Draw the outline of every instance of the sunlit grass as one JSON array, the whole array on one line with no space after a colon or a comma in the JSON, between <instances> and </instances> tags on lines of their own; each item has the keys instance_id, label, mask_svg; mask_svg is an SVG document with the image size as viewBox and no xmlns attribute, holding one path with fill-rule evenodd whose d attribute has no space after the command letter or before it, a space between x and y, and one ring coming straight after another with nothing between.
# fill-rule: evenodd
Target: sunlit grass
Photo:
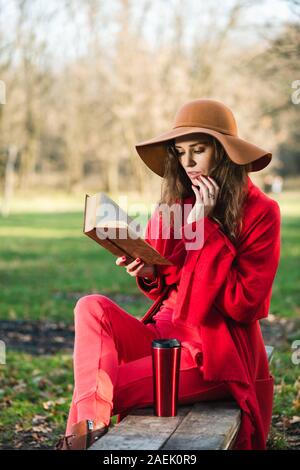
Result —
<instances>
[{"instance_id":1,"label":"sunlit grass","mask_svg":"<svg viewBox=\"0 0 300 470\"><path fill-rule=\"evenodd\" d=\"M13 213L8 217L0 219L0 279L2 290L0 315L1 319L43 319L73 321L73 309L77 298L84 294L98 292L109 296L120 293L127 293L137 297L137 302L120 305L135 315L142 315L151 302L137 290L135 279L127 275L126 270L115 265L115 257L82 233L83 219L82 211L72 212L31 212ZM300 207L298 203L300 192L289 192L270 196L279 202L282 216L281 247L281 262L273 286L271 310L276 315L291 317L299 314L300 298L299 280L300 276ZM139 219L144 227L149 213L144 213ZM27 199L27 209L32 206Z\"/></svg>"}]
</instances>

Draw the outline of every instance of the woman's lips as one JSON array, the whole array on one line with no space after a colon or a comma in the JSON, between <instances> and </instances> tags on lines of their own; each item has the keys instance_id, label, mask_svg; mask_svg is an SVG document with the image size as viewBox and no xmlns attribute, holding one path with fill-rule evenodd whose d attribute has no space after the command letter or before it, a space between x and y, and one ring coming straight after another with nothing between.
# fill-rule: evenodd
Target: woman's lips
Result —
<instances>
[{"instance_id":1,"label":"woman's lips","mask_svg":"<svg viewBox=\"0 0 300 470\"><path fill-rule=\"evenodd\" d=\"M199 176L200 176L201 173L188 173L188 175L192 178Z\"/></svg>"}]
</instances>

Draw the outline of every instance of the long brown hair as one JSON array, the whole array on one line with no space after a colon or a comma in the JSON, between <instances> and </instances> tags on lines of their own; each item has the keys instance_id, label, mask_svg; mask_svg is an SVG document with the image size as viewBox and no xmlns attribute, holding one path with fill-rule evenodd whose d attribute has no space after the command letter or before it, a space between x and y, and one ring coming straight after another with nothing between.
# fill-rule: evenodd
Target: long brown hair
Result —
<instances>
[{"instance_id":1,"label":"long brown hair","mask_svg":"<svg viewBox=\"0 0 300 470\"><path fill-rule=\"evenodd\" d=\"M251 163L243 165L236 164L230 159L221 143L216 138L206 133L205 136L212 144L214 149L214 165L209 174L214 180L220 188L216 204L210 215L220 226L221 230L228 236L232 243L236 241L240 234L242 229L242 212L247 193L247 175L251 168ZM161 188L161 197L158 204L166 204L170 206L176 202L182 203L184 198L195 195L192 186L191 182L180 162L176 148L174 138L167 145L168 156L165 163L165 170L164 177ZM171 227L173 220L171 216Z\"/></svg>"}]
</instances>

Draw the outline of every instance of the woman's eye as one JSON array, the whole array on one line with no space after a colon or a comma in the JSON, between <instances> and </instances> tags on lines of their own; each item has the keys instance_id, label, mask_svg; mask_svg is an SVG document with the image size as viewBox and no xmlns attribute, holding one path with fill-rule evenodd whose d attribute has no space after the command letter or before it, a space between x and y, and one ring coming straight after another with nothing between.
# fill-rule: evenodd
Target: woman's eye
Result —
<instances>
[{"instance_id":1,"label":"woman's eye","mask_svg":"<svg viewBox=\"0 0 300 470\"><path fill-rule=\"evenodd\" d=\"M201 153L205 150L203 148L199 148L195 150L194 149L194 153ZM177 156L179 157L185 154L183 153L185 152L178 152L177 150Z\"/></svg>"}]
</instances>

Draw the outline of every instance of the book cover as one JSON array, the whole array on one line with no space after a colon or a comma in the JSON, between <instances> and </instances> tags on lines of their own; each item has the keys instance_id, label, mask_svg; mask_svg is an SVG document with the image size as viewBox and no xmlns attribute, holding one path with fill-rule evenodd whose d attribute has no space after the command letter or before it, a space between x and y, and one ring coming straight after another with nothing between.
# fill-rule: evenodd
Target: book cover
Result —
<instances>
[{"instance_id":1,"label":"book cover","mask_svg":"<svg viewBox=\"0 0 300 470\"><path fill-rule=\"evenodd\" d=\"M142 259L146 264L174 265L170 261L165 258L140 236L137 225L133 219L109 197L103 191L92 195L85 194L83 233L95 241L116 256L121 256L126 255L134 259L138 257Z\"/></svg>"}]
</instances>

